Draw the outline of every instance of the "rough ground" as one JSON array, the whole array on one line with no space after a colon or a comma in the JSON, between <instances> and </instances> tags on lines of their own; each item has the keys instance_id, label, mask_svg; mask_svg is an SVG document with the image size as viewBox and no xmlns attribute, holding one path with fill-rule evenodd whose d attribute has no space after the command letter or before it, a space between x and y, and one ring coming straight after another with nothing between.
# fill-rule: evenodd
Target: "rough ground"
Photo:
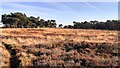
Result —
<instances>
[{"instance_id":1,"label":"rough ground","mask_svg":"<svg viewBox=\"0 0 120 68\"><path fill-rule=\"evenodd\" d=\"M0 48L2 52L2 57L1 55L2 61L2 65L5 66L9 66L12 68L12 66L17 66L15 67L24 66L47 66L59 66L63 67L72 66L70 67L78 66L82 67L99 66L117 66L118 64L118 55L117 57L118 51L118 31L100 30L94 30L76 29L63 29L55 28L57 29L51 28L38 28L40 29L34 28L29 29L27 28L3 28L5 29L0 29L2 38L1 40L2 46L0 46Z\"/></svg>"}]
</instances>

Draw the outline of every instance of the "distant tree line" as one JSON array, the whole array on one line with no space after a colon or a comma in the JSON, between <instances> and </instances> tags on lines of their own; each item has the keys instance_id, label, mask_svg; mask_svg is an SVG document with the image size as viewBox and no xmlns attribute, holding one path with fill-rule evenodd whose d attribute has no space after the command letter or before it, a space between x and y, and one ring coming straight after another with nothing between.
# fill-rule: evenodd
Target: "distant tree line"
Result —
<instances>
[{"instance_id":1,"label":"distant tree line","mask_svg":"<svg viewBox=\"0 0 120 68\"><path fill-rule=\"evenodd\" d=\"M2 21L4 25L4 27L9 28L31 28L44 27L48 27L53 28L51 27L55 28L57 24L56 25L56 20L49 20L45 21L44 19L40 19L40 17L36 17L38 18L31 16L29 17L25 16L27 15L19 12L14 13L6 14L2 15Z\"/></svg>"},{"instance_id":2,"label":"distant tree line","mask_svg":"<svg viewBox=\"0 0 120 68\"><path fill-rule=\"evenodd\" d=\"M108 20L105 22L94 21L86 22L88 21L83 22L79 22L73 21L73 25L68 25L64 26L64 28L68 28L77 29L98 29L111 30L120 30L120 20Z\"/></svg>"},{"instance_id":3,"label":"distant tree line","mask_svg":"<svg viewBox=\"0 0 120 68\"><path fill-rule=\"evenodd\" d=\"M5 28L32 28L43 27L56 28L57 25L56 20L49 20L45 21L44 19L40 19L40 17L32 17L34 16L27 17L26 14L21 13L19 12L15 12L17 13L3 14L2 16L2 20L1 20L3 23ZM105 22L101 22L94 20L96 21L92 21L88 22L87 21L83 22L79 22L73 21L73 25L67 25L63 26L63 24L59 24L58 27L62 28L77 29L98 29L113 30L120 30L120 20L108 20Z\"/></svg>"}]
</instances>

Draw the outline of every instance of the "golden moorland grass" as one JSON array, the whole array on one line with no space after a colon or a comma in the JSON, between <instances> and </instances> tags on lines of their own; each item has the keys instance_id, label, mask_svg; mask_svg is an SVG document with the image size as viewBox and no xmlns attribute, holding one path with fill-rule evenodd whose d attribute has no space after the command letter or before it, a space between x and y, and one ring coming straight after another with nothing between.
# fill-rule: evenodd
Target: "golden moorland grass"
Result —
<instances>
[{"instance_id":1,"label":"golden moorland grass","mask_svg":"<svg viewBox=\"0 0 120 68\"><path fill-rule=\"evenodd\" d=\"M91 63L91 65L116 65L117 59L117 55L116 57L117 50L113 50L116 48L117 48L118 38L118 31L106 30L101 30L83 29L70 29L52 28L2 28L1 30L0 28L1 33L0 34L2 37L1 42L3 43L1 47L4 48L5 48L5 52L3 52L2 57L4 59L3 61L5 66L8 65L9 65L13 66L14 64L9 64L12 63L11 59L8 59L11 57L15 62L19 62L18 63L14 63L17 65L28 66L32 65L36 65L36 62L47 64L52 64L50 65L57 64L72 65L78 65L85 66L88 64L88 67ZM88 59L90 63L88 63ZM75 59L77 60L72 60ZM76 62L77 61L79 62ZM84 62L85 61L87 62ZM74 63L76 64L73 64Z\"/></svg>"},{"instance_id":2,"label":"golden moorland grass","mask_svg":"<svg viewBox=\"0 0 120 68\"><path fill-rule=\"evenodd\" d=\"M84 41L89 42L93 42L104 43L102 42L111 43L117 43L118 41L118 31L102 30L96 30L80 29L67 29L51 28L39 28L41 29L33 28L3 28L5 29L0 29L1 32L2 30L1 36L2 34L2 41L9 42L7 43L21 45L21 44L25 44L29 45L27 44L42 43L49 43L47 44L54 42L60 41L63 40L63 41L66 40L72 40L78 42ZM4 37L8 37L7 39ZM10 39L9 37L10 35Z\"/></svg>"}]
</instances>

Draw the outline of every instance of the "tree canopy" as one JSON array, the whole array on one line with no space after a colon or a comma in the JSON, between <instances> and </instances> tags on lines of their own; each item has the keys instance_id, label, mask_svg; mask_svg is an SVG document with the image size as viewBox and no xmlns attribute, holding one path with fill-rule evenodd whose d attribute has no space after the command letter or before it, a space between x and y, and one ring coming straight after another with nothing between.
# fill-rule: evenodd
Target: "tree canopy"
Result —
<instances>
[{"instance_id":1,"label":"tree canopy","mask_svg":"<svg viewBox=\"0 0 120 68\"><path fill-rule=\"evenodd\" d=\"M46 20L42 19L39 17L35 17L33 16L27 17L26 14L21 13L19 12L15 12L17 13L3 14L2 16L2 20L1 20L3 23L5 28L32 28L43 27L56 28L57 25L56 20L50 19L52 20ZM104 22L100 22L95 20L95 21L86 22L88 21L80 22L73 21L73 25L64 25L63 27L63 24L59 24L58 27L62 28L77 29L97 29L112 30L120 30L120 20L108 20Z\"/></svg>"},{"instance_id":2,"label":"tree canopy","mask_svg":"<svg viewBox=\"0 0 120 68\"><path fill-rule=\"evenodd\" d=\"M44 19L40 19L40 17L37 17L37 18L33 16L27 17L26 14L21 13L19 12L15 12L17 13L3 14L2 17L2 21L4 25L4 27L11 28L31 28L44 27L48 27L53 28L51 27L55 28L57 24L56 25L56 20L49 20L45 21Z\"/></svg>"}]
</instances>

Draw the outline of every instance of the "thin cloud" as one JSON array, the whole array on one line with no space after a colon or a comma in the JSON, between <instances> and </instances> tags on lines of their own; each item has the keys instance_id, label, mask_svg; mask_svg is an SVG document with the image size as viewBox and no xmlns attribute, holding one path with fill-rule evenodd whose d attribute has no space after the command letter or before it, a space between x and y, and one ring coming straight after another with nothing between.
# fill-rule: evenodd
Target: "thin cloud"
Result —
<instances>
[{"instance_id":1,"label":"thin cloud","mask_svg":"<svg viewBox=\"0 0 120 68\"><path fill-rule=\"evenodd\" d=\"M31 9L34 10L47 11L53 11L55 9L46 8L40 7L34 6L36 7L32 6L28 5L30 6L26 5L25 5L14 3L5 3L2 5L9 6L10 6L16 9L20 9L29 10ZM3 9L4 9L4 8L3 7Z\"/></svg>"},{"instance_id":2,"label":"thin cloud","mask_svg":"<svg viewBox=\"0 0 120 68\"><path fill-rule=\"evenodd\" d=\"M52 9L48 8L38 7L37 6L25 5L14 3L5 3L2 5L7 7L3 7L2 10L2 14L6 13L15 12L20 12L24 13L28 16L36 16L34 17L40 16L41 17L42 15L42 18L47 19L44 17L52 16L52 12L56 11L57 13L57 10ZM8 7L9 7L9 8L8 9Z\"/></svg>"},{"instance_id":3,"label":"thin cloud","mask_svg":"<svg viewBox=\"0 0 120 68\"><path fill-rule=\"evenodd\" d=\"M90 4L90 3L84 1L80 1L82 2L95 9L99 11L101 11L101 9L100 9L95 6Z\"/></svg>"},{"instance_id":4,"label":"thin cloud","mask_svg":"<svg viewBox=\"0 0 120 68\"><path fill-rule=\"evenodd\" d=\"M62 2L46 2L46 4L58 9L58 10L62 10L60 11L65 10L71 10L72 12L73 9L67 5Z\"/></svg>"},{"instance_id":5,"label":"thin cloud","mask_svg":"<svg viewBox=\"0 0 120 68\"><path fill-rule=\"evenodd\" d=\"M38 6L40 7L37 6L25 5L14 3L5 3L2 5L8 6L13 8L11 9L16 9L24 11L30 11L28 12L32 11L30 12L34 11L33 12L35 11L40 12L43 16L43 14L47 15L51 13L52 14L53 12L53 14L66 13L75 13L71 11L67 12L65 11L67 10L71 7L66 6L68 5L60 4L56 3L50 4L51 5L55 7L56 6L56 8L57 8L56 4L57 5L58 4L58 6L59 9L45 7ZM64 9L62 10L58 10L61 9ZM55 5L53 5L53 4L54 4ZM60 6L62 7L59 7ZM4 9L4 8L3 7L3 9Z\"/></svg>"}]
</instances>

